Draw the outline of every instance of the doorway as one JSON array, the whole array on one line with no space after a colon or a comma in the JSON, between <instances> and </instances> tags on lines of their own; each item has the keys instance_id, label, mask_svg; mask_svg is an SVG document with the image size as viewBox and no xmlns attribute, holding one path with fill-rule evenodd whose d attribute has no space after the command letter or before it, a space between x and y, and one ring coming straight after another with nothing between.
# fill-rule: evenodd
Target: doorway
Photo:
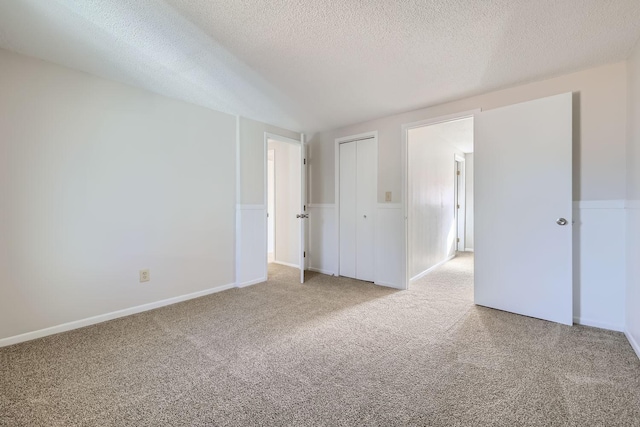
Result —
<instances>
[{"instance_id":1,"label":"doorway","mask_svg":"<svg viewBox=\"0 0 640 427\"><path fill-rule=\"evenodd\" d=\"M305 242L306 213L305 196L305 169L306 165L304 140L302 136L300 141L268 133L265 136L265 176L265 198L267 210L266 224L267 236L266 259L268 276L270 264L278 264L300 270L300 281L304 282L305 258L306 253Z\"/></svg>"},{"instance_id":2,"label":"doorway","mask_svg":"<svg viewBox=\"0 0 640 427\"><path fill-rule=\"evenodd\" d=\"M432 218L447 205L448 192L433 186L426 187L427 193L418 191L423 182L411 175L426 170L436 175L439 166L416 163L417 158L410 134L436 129L433 125L451 123L464 118L473 119L473 157L465 160L467 174L465 193L469 201L469 181L477 198L468 206L477 210L472 216L472 243L469 242L469 226L465 231L465 246L474 245L474 302L478 305L569 325L573 323L572 242L572 193L573 97L572 92L506 106L403 125L403 165L405 169L405 289L415 280L438 266L438 260L425 270L415 269L424 259L419 257L421 230L421 214ZM435 225L446 225L426 236L447 236L439 264L455 255L450 245L458 232L456 224L446 224L447 217L455 222L455 211ZM468 163L476 162L476 171L468 174ZM444 169L451 171L451 162ZM439 157L431 152L431 158Z\"/></svg>"},{"instance_id":3,"label":"doorway","mask_svg":"<svg viewBox=\"0 0 640 427\"><path fill-rule=\"evenodd\" d=\"M406 127L407 147L407 180L408 274L411 283L419 280L433 270L467 249L466 236L467 230L473 230L473 217L467 216L467 179L473 179L472 175L467 177L465 173L466 158L473 155L473 115L432 122L420 122Z\"/></svg>"}]
</instances>

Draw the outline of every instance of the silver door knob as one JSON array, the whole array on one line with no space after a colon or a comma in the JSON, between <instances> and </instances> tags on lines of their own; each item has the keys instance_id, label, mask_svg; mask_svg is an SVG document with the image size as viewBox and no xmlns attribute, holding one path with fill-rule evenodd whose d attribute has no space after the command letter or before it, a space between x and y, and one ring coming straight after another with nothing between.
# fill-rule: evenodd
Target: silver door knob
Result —
<instances>
[{"instance_id":1,"label":"silver door knob","mask_svg":"<svg viewBox=\"0 0 640 427\"><path fill-rule=\"evenodd\" d=\"M558 218L556 221L557 224L561 226L563 226L567 224L569 222L564 218Z\"/></svg>"},{"instance_id":2,"label":"silver door knob","mask_svg":"<svg viewBox=\"0 0 640 427\"><path fill-rule=\"evenodd\" d=\"M366 219L368 217L365 215L362 216Z\"/></svg>"}]
</instances>

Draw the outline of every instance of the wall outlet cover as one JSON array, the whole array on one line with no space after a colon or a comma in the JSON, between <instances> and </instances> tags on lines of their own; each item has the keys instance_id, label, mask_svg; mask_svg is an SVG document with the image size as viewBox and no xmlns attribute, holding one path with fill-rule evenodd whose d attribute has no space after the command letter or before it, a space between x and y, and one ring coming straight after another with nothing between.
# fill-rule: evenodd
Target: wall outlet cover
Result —
<instances>
[{"instance_id":1,"label":"wall outlet cover","mask_svg":"<svg viewBox=\"0 0 640 427\"><path fill-rule=\"evenodd\" d=\"M146 282L150 281L150 273L149 269L144 269L139 271L139 281L142 282Z\"/></svg>"}]
</instances>

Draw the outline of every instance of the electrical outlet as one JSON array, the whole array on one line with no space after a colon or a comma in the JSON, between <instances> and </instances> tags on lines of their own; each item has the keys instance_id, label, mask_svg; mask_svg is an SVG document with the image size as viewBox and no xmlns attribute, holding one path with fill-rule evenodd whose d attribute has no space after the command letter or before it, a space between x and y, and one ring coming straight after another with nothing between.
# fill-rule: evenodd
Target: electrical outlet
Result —
<instances>
[{"instance_id":1,"label":"electrical outlet","mask_svg":"<svg viewBox=\"0 0 640 427\"><path fill-rule=\"evenodd\" d=\"M142 282L146 282L150 281L150 273L149 269L139 270L139 281Z\"/></svg>"},{"instance_id":2,"label":"electrical outlet","mask_svg":"<svg viewBox=\"0 0 640 427\"><path fill-rule=\"evenodd\" d=\"M391 202L392 200L392 193L391 191L387 191L385 194L385 202Z\"/></svg>"}]
</instances>

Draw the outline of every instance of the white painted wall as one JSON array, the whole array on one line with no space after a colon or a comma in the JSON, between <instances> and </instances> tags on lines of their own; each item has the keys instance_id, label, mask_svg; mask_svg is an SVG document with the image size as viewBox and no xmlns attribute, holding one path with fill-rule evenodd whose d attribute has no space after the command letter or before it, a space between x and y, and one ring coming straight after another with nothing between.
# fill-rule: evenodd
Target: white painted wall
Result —
<instances>
[{"instance_id":1,"label":"white painted wall","mask_svg":"<svg viewBox=\"0 0 640 427\"><path fill-rule=\"evenodd\" d=\"M626 258L627 262L626 299L626 310L625 329L628 337L639 357L640 357L640 41L634 49L628 64L629 87L628 108L628 118L627 169L626 222Z\"/></svg>"},{"instance_id":2,"label":"white painted wall","mask_svg":"<svg viewBox=\"0 0 640 427\"><path fill-rule=\"evenodd\" d=\"M264 142L265 132L282 136L296 140L300 140L300 134L295 132L242 117L240 119L239 139L240 147L239 152L240 186L239 203L243 205L262 205L266 204L264 191L265 187L265 149Z\"/></svg>"},{"instance_id":3,"label":"white painted wall","mask_svg":"<svg viewBox=\"0 0 640 427\"><path fill-rule=\"evenodd\" d=\"M334 152L333 142L336 138L376 130L379 136L379 156L378 201L382 204L386 190L394 192L392 202L400 203L402 182L401 163L401 125L431 118L477 109L489 109L566 92L579 92L574 101L577 113L574 117L574 132L576 136L574 151L574 200L619 200L625 197L625 174L624 170L626 137L626 62L620 62L533 83L518 86L427 108L412 111L313 135L310 139L310 156L313 165L311 175L311 203L334 203Z\"/></svg>"},{"instance_id":4,"label":"white painted wall","mask_svg":"<svg viewBox=\"0 0 640 427\"><path fill-rule=\"evenodd\" d=\"M462 152L455 148L443 135L439 130L444 124L436 124L408 130L408 163L409 179L408 183L410 231L409 235L410 277L414 278L454 255L456 246L455 195L455 155L464 156Z\"/></svg>"},{"instance_id":5,"label":"white painted wall","mask_svg":"<svg viewBox=\"0 0 640 427\"><path fill-rule=\"evenodd\" d=\"M274 150L275 160L275 243L275 261L292 266L299 266L300 252L300 219L295 218L300 212L301 179L300 146L275 140L269 140L268 149Z\"/></svg>"},{"instance_id":6,"label":"white painted wall","mask_svg":"<svg viewBox=\"0 0 640 427\"><path fill-rule=\"evenodd\" d=\"M308 257L310 270L330 275L338 275L337 267L338 263L337 259L338 255L334 246L327 245L327 242L334 242L336 234L336 217L334 204L308 204L309 218L309 245Z\"/></svg>"},{"instance_id":7,"label":"white painted wall","mask_svg":"<svg viewBox=\"0 0 640 427\"><path fill-rule=\"evenodd\" d=\"M465 250L474 250L474 168L474 158L473 153L465 153L465 186L466 208L465 231Z\"/></svg>"},{"instance_id":8,"label":"white painted wall","mask_svg":"<svg viewBox=\"0 0 640 427\"><path fill-rule=\"evenodd\" d=\"M0 339L158 301L234 284L234 231L236 118L232 116L167 98L0 49ZM150 268L151 282L139 284L138 269Z\"/></svg>"},{"instance_id":9,"label":"white painted wall","mask_svg":"<svg viewBox=\"0 0 640 427\"><path fill-rule=\"evenodd\" d=\"M574 322L586 325L620 331L624 331L625 279L625 222L624 199L614 201L574 202L573 215L573 240Z\"/></svg>"},{"instance_id":10,"label":"white painted wall","mask_svg":"<svg viewBox=\"0 0 640 427\"><path fill-rule=\"evenodd\" d=\"M267 226L266 215L267 211L266 188L266 157L265 132L299 140L300 134L263 123L241 117L239 121L237 161L238 173L238 188L236 214L236 239L237 243L236 252L236 279L238 286L242 287L265 281L267 277Z\"/></svg>"},{"instance_id":11,"label":"white painted wall","mask_svg":"<svg viewBox=\"0 0 640 427\"><path fill-rule=\"evenodd\" d=\"M576 201L606 202L625 199L625 154L627 147L626 117L627 113L627 62L620 62L528 84L388 117L316 134L310 140L310 201L315 204L334 204L334 139L377 129L379 137L378 200L381 206L386 191L392 191L394 203L401 204L402 175L401 168L402 124L477 109L489 109L566 92L575 92L574 99L573 196ZM611 288L611 284L588 280L584 276L576 286L580 291L580 304L597 305L603 290ZM614 296L611 301L618 301L592 320L601 324L616 324L619 314L625 308ZM581 248L579 257L573 261L575 266L586 266L599 256L600 250L596 247ZM585 217L584 227L573 228L578 233L607 228L609 224L601 217ZM615 277L618 270L624 267L624 261L612 264L599 264L602 273ZM389 277L393 268L390 260L382 258L377 267ZM383 249L398 255L404 253L404 241L400 239L395 247ZM335 241L330 237L320 245L316 241L317 251L335 247ZM606 245L613 246L619 243L623 237L610 234ZM390 278L389 283L402 284L402 272ZM395 223L391 221L383 227L395 227ZM376 233L389 233L386 228ZM613 287L625 286L618 283Z\"/></svg>"}]
</instances>

